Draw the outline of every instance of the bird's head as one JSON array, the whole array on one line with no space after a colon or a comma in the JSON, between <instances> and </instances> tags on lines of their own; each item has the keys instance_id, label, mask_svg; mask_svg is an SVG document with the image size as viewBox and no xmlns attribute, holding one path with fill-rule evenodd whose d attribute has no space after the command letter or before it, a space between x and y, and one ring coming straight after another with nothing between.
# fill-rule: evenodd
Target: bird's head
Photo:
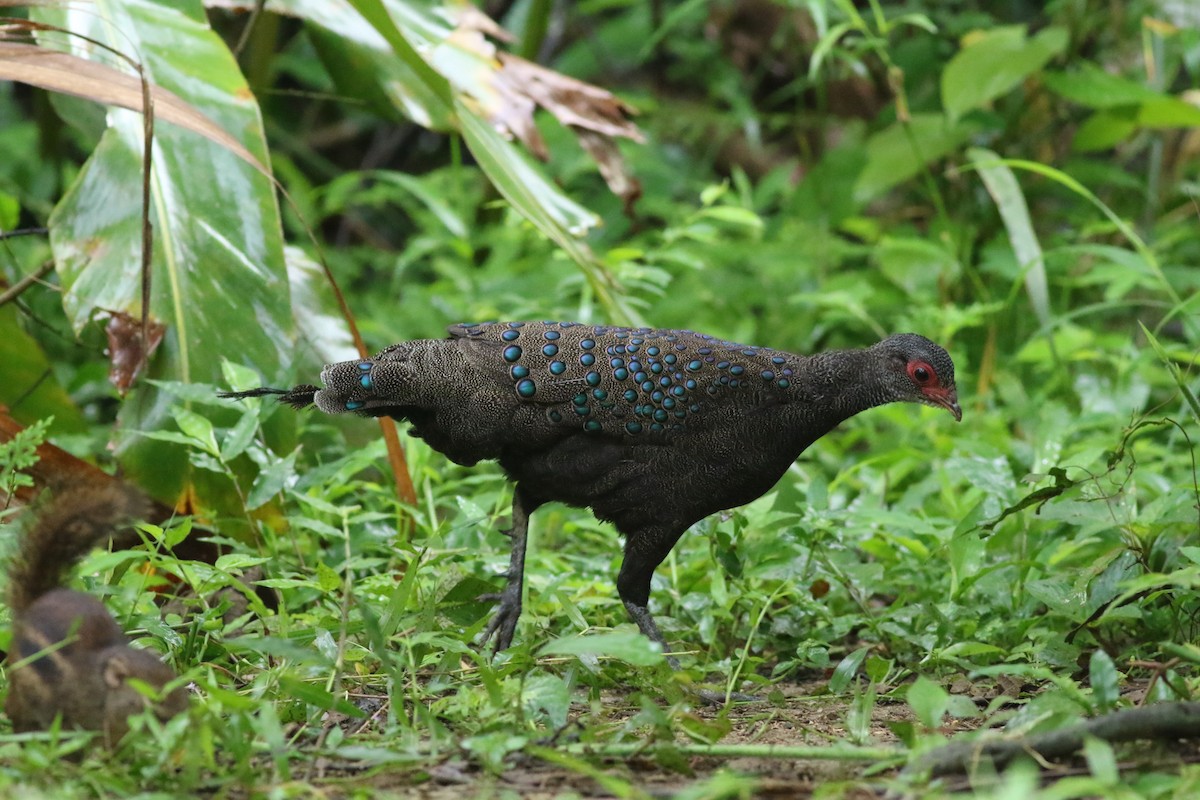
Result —
<instances>
[{"instance_id":1,"label":"bird's head","mask_svg":"<svg viewBox=\"0 0 1200 800\"><path fill-rule=\"evenodd\" d=\"M872 347L884 362L884 384L892 394L892 400L914 402L947 409L957 421L961 421L962 413L957 396L953 363L948 353L940 346L919 334L905 333L890 336Z\"/></svg>"}]
</instances>

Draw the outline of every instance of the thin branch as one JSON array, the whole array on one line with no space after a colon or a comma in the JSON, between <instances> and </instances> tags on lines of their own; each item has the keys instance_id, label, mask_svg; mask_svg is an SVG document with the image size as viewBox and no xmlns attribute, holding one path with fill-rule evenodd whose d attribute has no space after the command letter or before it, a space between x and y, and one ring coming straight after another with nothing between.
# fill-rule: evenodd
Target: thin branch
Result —
<instances>
[{"instance_id":1,"label":"thin branch","mask_svg":"<svg viewBox=\"0 0 1200 800\"><path fill-rule=\"evenodd\" d=\"M1174 740L1200 737L1200 702L1157 703L1144 707L1120 710L1058 730L1018 739L984 740L951 743L928 753L917 763L920 768L928 769L934 776L972 771L979 763L990 762L998 769L1024 753L1047 760L1064 758L1079 751L1089 736L1113 743L1146 739L1155 740Z\"/></svg>"},{"instance_id":2,"label":"thin branch","mask_svg":"<svg viewBox=\"0 0 1200 800\"><path fill-rule=\"evenodd\" d=\"M44 235L48 233L48 228L42 227L34 228L16 229L9 231L0 231L0 240L28 235Z\"/></svg>"},{"instance_id":3,"label":"thin branch","mask_svg":"<svg viewBox=\"0 0 1200 800\"><path fill-rule=\"evenodd\" d=\"M27 289L34 284L38 282L47 274L53 270L54 265L52 261L47 261L31 274L25 276L7 290L0 294L0 307L15 299Z\"/></svg>"}]
</instances>

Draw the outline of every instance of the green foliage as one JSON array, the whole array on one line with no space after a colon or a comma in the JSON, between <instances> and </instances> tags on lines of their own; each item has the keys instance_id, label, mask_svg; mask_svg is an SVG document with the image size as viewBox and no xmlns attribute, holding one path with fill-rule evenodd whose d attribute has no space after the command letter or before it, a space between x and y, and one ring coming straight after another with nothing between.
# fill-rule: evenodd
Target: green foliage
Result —
<instances>
[{"instance_id":1,"label":"green foliage","mask_svg":"<svg viewBox=\"0 0 1200 800\"><path fill-rule=\"evenodd\" d=\"M149 75L231 128L288 190L278 212L267 179L216 145L165 124L156 131L154 312L169 328L147 379L123 402L106 386L91 309L137 310L141 125L137 117L0 86L0 226L49 224L63 297L35 288L0 313L6 381L0 395L26 422L55 415L0 449L3 488L14 486L41 436L102 461L116 419L127 474L168 500L194 488L226 555L213 564L177 560L167 552L187 528L149 529L150 552L95 555L80 571L140 641L161 651L197 690L188 718L146 728L115 761L62 759L87 741L73 732L0 736L0 791L65 786L56 796L144 792L306 792L317 759L354 770L349 792L471 769L486 793L515 770L555 770L620 797L642 797L641 777L620 764L642 751L697 797L745 797L754 784L692 760L779 729L833 717L835 729L818 729L827 753L892 765L975 726L1029 735L1137 702L1195 698L1200 560L1197 473L1197 225L1200 23L1169 5L1022 4L762 3L752 7L781 23L765 34L731 4L678 3L657 19L654 4L613 3L564 9L550 35L522 2L501 23L546 41L521 45L549 67L621 94L637 107L646 143L619 147L644 193L627 215L568 129L537 119L550 161L534 165L477 110L480 55L464 49L440 6L393 1L350 3L363 17L330 15L328 3L294 3L287 18L265 13L239 49L245 18L191 4L132 3L98 17L39 7L38 16L122 48L134 41ZM687 327L800 352L863 344L894 330L918 330L946 344L957 363L963 425L928 410L886 407L854 419L811 448L765 498L697 524L659 571L652 602L668 641L687 648L679 675L635 633L614 591L620 542L586 512L550 506L534 517L524 612L513 648L494 658L475 647L506 565L509 489L496 467L461 468L405 437L417 502L398 503L375 427L251 400L233 407L214 392L303 379L353 351L316 258L326 260L371 347L439 331L460 318L563 318ZM1200 779L1192 766L1124 774L1125 750L1091 741L1081 757L1089 772L1042 791L1036 773L1019 763L979 789L981 797L1190 796ZM0 243L0 267L11 284L51 254L25 236ZM937 798L948 791L907 776L828 783L823 792L885 790ZM751 711L697 711L694 684L764 697ZM159 612L145 575L170 576L186 599ZM280 602L271 612L243 574L254 567Z\"/></svg>"},{"instance_id":2,"label":"green foliage","mask_svg":"<svg viewBox=\"0 0 1200 800\"><path fill-rule=\"evenodd\" d=\"M53 422L52 418L38 421L16 433L11 439L0 444L0 491L10 496L19 489L32 486L34 482L26 472L37 462L37 447L45 441L46 434Z\"/></svg>"}]
</instances>

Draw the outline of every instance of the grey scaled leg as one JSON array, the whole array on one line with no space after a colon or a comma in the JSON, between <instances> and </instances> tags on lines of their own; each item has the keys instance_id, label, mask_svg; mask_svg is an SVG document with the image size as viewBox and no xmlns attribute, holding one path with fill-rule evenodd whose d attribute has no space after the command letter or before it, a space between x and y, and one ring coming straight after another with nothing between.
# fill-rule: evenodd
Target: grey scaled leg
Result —
<instances>
[{"instance_id":1,"label":"grey scaled leg","mask_svg":"<svg viewBox=\"0 0 1200 800\"><path fill-rule=\"evenodd\" d=\"M666 529L652 529L637 532L626 537L624 558L617 580L618 592L631 619L645 636L660 645L664 653L670 653L648 607L651 580L654 572L677 542L683 532ZM673 670L681 670L677 657L667 654L666 659Z\"/></svg>"},{"instance_id":2,"label":"grey scaled leg","mask_svg":"<svg viewBox=\"0 0 1200 800\"><path fill-rule=\"evenodd\" d=\"M618 592L631 619L645 636L660 645L671 668L677 672L681 670L680 662L674 655L670 655L667 645L648 608L651 579L655 570L667 556L685 530L653 529L639 532L626 537L625 556L617 580ZM703 688L691 688L692 692L703 702L713 705L724 706L727 700L725 693ZM755 701L760 698L740 693L732 693L728 699L738 701Z\"/></svg>"},{"instance_id":3,"label":"grey scaled leg","mask_svg":"<svg viewBox=\"0 0 1200 800\"><path fill-rule=\"evenodd\" d=\"M485 595L479 599L498 600L499 606L484 632L481 643L485 643L494 637L494 652L508 648L511 644L522 607L523 578L529 519L530 515L541 504L526 497L518 484L514 492L512 508L512 527L506 533L511 539L510 567L506 574L507 583L503 591L495 595Z\"/></svg>"}]
</instances>

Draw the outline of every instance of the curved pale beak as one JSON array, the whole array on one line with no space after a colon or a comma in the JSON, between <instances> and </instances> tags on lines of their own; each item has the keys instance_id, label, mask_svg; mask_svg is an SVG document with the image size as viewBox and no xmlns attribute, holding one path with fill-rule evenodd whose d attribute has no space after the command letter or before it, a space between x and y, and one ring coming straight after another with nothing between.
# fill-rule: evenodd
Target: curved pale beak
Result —
<instances>
[{"instance_id":1,"label":"curved pale beak","mask_svg":"<svg viewBox=\"0 0 1200 800\"><path fill-rule=\"evenodd\" d=\"M962 411L957 398L956 388L931 387L921 390L930 404L947 410L953 415L956 421L961 422L962 416Z\"/></svg>"}]
</instances>

